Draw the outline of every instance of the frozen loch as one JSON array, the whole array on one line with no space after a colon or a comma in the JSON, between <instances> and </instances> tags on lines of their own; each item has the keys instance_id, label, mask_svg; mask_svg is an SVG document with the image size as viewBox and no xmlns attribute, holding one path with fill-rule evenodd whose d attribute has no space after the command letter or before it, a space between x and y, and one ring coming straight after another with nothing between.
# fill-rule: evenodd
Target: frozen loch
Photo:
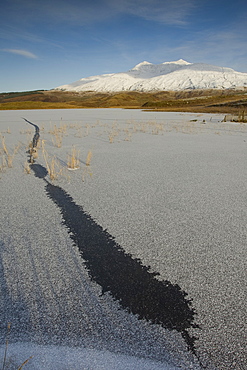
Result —
<instances>
[{"instance_id":1,"label":"frozen loch","mask_svg":"<svg viewBox=\"0 0 247 370\"><path fill-rule=\"evenodd\" d=\"M1 355L6 369L18 368L27 360L23 368L28 369L199 369L243 369L246 363L246 275L246 234L247 126L223 121L224 115L183 113L147 112L139 110L104 109L0 111L1 155L0 189L1 199L0 228L0 299ZM39 133L36 157L30 162L30 145L35 134ZM67 168L73 156L77 164L75 172Z\"/></svg>"}]
</instances>

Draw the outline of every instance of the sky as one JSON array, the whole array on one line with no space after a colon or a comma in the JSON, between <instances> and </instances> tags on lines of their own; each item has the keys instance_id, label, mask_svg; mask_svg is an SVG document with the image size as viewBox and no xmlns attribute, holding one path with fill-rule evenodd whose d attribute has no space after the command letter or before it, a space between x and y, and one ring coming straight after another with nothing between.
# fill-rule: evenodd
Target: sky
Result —
<instances>
[{"instance_id":1,"label":"sky","mask_svg":"<svg viewBox=\"0 0 247 370\"><path fill-rule=\"evenodd\" d=\"M48 90L89 76L127 71L144 60L155 64L183 59L191 63L205 63L232 68L240 72L247 72L247 0L241 0L87 0L2 0L0 11L0 92L39 90Z\"/></svg>"}]
</instances>

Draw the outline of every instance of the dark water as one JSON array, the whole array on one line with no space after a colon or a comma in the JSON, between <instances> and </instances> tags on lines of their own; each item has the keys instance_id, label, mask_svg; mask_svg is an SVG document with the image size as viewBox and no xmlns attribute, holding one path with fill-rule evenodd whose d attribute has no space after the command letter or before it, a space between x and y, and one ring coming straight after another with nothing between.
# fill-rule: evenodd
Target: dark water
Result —
<instances>
[{"instance_id":1,"label":"dark water","mask_svg":"<svg viewBox=\"0 0 247 370\"><path fill-rule=\"evenodd\" d=\"M150 272L150 267L144 266L139 259L135 259L131 255L126 253L110 234L94 221L91 216L84 212L83 208L75 203L72 197L60 187L52 184L46 180L47 170L42 166L38 164L32 164L31 167L34 172L36 177L44 179L47 196L56 204L62 215L63 223L68 229L71 238L79 249L87 267L90 278L102 287L102 294L109 292L114 299L118 300L122 307L132 313L137 315L141 319L145 319L155 324L159 324L170 330L176 330L181 333L188 346L189 350L195 354L195 337L189 335L188 329L192 327L197 327L194 321L195 313L190 300L186 298L187 294L176 283L175 285L168 281L160 281L155 277L159 274Z\"/></svg>"},{"instance_id":2,"label":"dark water","mask_svg":"<svg viewBox=\"0 0 247 370\"><path fill-rule=\"evenodd\" d=\"M39 127L35 124L31 122L24 118L23 118L25 121L35 127L35 132L32 142L32 148L36 148L38 143L38 141L40 137L40 131Z\"/></svg>"}]
</instances>

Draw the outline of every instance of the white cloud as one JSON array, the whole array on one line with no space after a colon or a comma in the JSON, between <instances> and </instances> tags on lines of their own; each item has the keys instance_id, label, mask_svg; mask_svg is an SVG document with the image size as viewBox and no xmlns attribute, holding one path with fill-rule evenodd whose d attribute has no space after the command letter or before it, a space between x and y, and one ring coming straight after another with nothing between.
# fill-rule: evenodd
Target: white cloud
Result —
<instances>
[{"instance_id":1,"label":"white cloud","mask_svg":"<svg viewBox=\"0 0 247 370\"><path fill-rule=\"evenodd\" d=\"M27 58L35 59L39 58L36 55L28 51L20 49L2 49L2 51L14 54L20 55Z\"/></svg>"},{"instance_id":2,"label":"white cloud","mask_svg":"<svg viewBox=\"0 0 247 370\"><path fill-rule=\"evenodd\" d=\"M178 25L183 25L187 23L186 19L190 14L196 5L195 0L186 0L188 1L180 0L151 0L153 1L147 0L108 0L112 7L115 7L116 12L120 12L134 15L147 20L157 21L162 23Z\"/></svg>"},{"instance_id":3,"label":"white cloud","mask_svg":"<svg viewBox=\"0 0 247 370\"><path fill-rule=\"evenodd\" d=\"M241 72L247 72L247 62L246 64L247 56L247 42L244 35L236 31L214 31L210 31L196 32L191 39L185 38L173 45L161 44L162 43L154 44L153 48L148 51L151 60L149 61L160 63L164 61L176 60L181 58L193 63L205 63L212 64L223 67L229 67Z\"/></svg>"}]
</instances>

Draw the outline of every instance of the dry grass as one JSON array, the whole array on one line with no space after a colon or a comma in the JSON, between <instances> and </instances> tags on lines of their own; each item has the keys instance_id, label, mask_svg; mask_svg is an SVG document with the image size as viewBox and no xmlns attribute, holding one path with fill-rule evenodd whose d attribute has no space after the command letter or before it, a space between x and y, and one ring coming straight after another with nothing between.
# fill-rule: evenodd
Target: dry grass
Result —
<instances>
[{"instance_id":1,"label":"dry grass","mask_svg":"<svg viewBox=\"0 0 247 370\"><path fill-rule=\"evenodd\" d=\"M7 352L8 348L9 338L11 326L11 323L8 323L7 326L6 340L5 343L5 350L4 354L3 363L2 370L6 369L5 368L7 356Z\"/></svg>"},{"instance_id":2,"label":"dry grass","mask_svg":"<svg viewBox=\"0 0 247 370\"><path fill-rule=\"evenodd\" d=\"M18 367L18 370L22 370L24 365L26 365L33 357L34 356L30 356L29 358L24 361L20 367Z\"/></svg>"},{"instance_id":3,"label":"dry grass","mask_svg":"<svg viewBox=\"0 0 247 370\"><path fill-rule=\"evenodd\" d=\"M53 145L59 148L63 145L62 144L63 136L66 134L67 130L67 125L63 124L65 125L60 125L60 127L57 127L55 124L54 127L48 132L53 135L54 135L54 139L52 139Z\"/></svg>"},{"instance_id":4,"label":"dry grass","mask_svg":"<svg viewBox=\"0 0 247 370\"><path fill-rule=\"evenodd\" d=\"M62 174L62 170L63 170L59 164L59 163L54 155L51 159L49 156L45 148L45 144L43 139L42 142L42 149L43 157L45 161L46 166L49 177L52 182L57 179Z\"/></svg>"},{"instance_id":5,"label":"dry grass","mask_svg":"<svg viewBox=\"0 0 247 370\"><path fill-rule=\"evenodd\" d=\"M58 166L58 161L57 163L56 157L52 157L48 165L48 161L47 163L47 168L50 180L53 181L57 179L58 179L59 175L61 174L60 170Z\"/></svg>"},{"instance_id":6,"label":"dry grass","mask_svg":"<svg viewBox=\"0 0 247 370\"><path fill-rule=\"evenodd\" d=\"M6 155L8 155L8 150L5 143L5 139L3 135L2 138L1 136L3 150Z\"/></svg>"},{"instance_id":7,"label":"dry grass","mask_svg":"<svg viewBox=\"0 0 247 370\"><path fill-rule=\"evenodd\" d=\"M36 101L24 101L20 102L18 101L16 102L0 103L0 110L19 110L36 109L66 109L79 108L73 104L67 103L44 102Z\"/></svg>"},{"instance_id":8,"label":"dry grass","mask_svg":"<svg viewBox=\"0 0 247 370\"><path fill-rule=\"evenodd\" d=\"M110 132L108 136L108 138L110 143L113 143L115 139L119 134L119 133L114 127Z\"/></svg>"},{"instance_id":9,"label":"dry grass","mask_svg":"<svg viewBox=\"0 0 247 370\"><path fill-rule=\"evenodd\" d=\"M62 139L63 139L61 135L55 135L55 137L56 138L52 139L53 145L57 147L57 148L61 148L62 144Z\"/></svg>"},{"instance_id":10,"label":"dry grass","mask_svg":"<svg viewBox=\"0 0 247 370\"><path fill-rule=\"evenodd\" d=\"M26 134L31 135L32 134L32 130L30 129L26 130L20 130L20 134Z\"/></svg>"},{"instance_id":11,"label":"dry grass","mask_svg":"<svg viewBox=\"0 0 247 370\"><path fill-rule=\"evenodd\" d=\"M7 167L5 156L2 156L1 160L0 171L0 172L4 172Z\"/></svg>"},{"instance_id":12,"label":"dry grass","mask_svg":"<svg viewBox=\"0 0 247 370\"><path fill-rule=\"evenodd\" d=\"M87 154L86 161L86 166L90 166L92 157L92 152L90 149Z\"/></svg>"},{"instance_id":13,"label":"dry grass","mask_svg":"<svg viewBox=\"0 0 247 370\"><path fill-rule=\"evenodd\" d=\"M7 368L5 367L9 368L10 364L12 369L14 365L18 370L22 370L25 365L34 357L32 356L31 356L27 359L17 368L12 362L9 358L7 361L7 356L9 340L10 333L11 327L11 323L8 323L7 325L7 329L5 345L4 357L3 358L2 370L4 370Z\"/></svg>"},{"instance_id":14,"label":"dry grass","mask_svg":"<svg viewBox=\"0 0 247 370\"><path fill-rule=\"evenodd\" d=\"M79 157L79 152L74 146L71 150L71 152L68 156L67 167L69 170L75 170L79 168L79 162L80 164Z\"/></svg>"},{"instance_id":15,"label":"dry grass","mask_svg":"<svg viewBox=\"0 0 247 370\"><path fill-rule=\"evenodd\" d=\"M88 124L86 124L86 129L85 136L88 136L89 135L90 125Z\"/></svg>"},{"instance_id":16,"label":"dry grass","mask_svg":"<svg viewBox=\"0 0 247 370\"><path fill-rule=\"evenodd\" d=\"M35 159L39 158L38 157L38 152L37 148L33 147L33 143L31 142L29 145L29 150L28 150L30 157L30 163L32 163L33 164Z\"/></svg>"},{"instance_id":17,"label":"dry grass","mask_svg":"<svg viewBox=\"0 0 247 370\"><path fill-rule=\"evenodd\" d=\"M42 109L83 108L111 108L115 107L122 108L136 108L172 111L204 112L217 113L230 113L238 114L239 109L246 107L247 101L245 94L246 90L230 90L212 89L206 90L165 91L152 92L148 93L142 92L127 92L107 93L83 92L47 91L42 91L19 93L9 93L0 94L0 109Z\"/></svg>"},{"instance_id":18,"label":"dry grass","mask_svg":"<svg viewBox=\"0 0 247 370\"><path fill-rule=\"evenodd\" d=\"M241 110L240 112L239 110L238 118L238 122L244 123L247 122L247 118L246 115L245 110Z\"/></svg>"},{"instance_id":19,"label":"dry grass","mask_svg":"<svg viewBox=\"0 0 247 370\"><path fill-rule=\"evenodd\" d=\"M15 156L18 152L21 146L21 145L20 141L19 143L15 145L14 151L13 153Z\"/></svg>"},{"instance_id":20,"label":"dry grass","mask_svg":"<svg viewBox=\"0 0 247 370\"><path fill-rule=\"evenodd\" d=\"M30 164L27 160L24 165L24 171L26 174L30 174L31 172Z\"/></svg>"},{"instance_id":21,"label":"dry grass","mask_svg":"<svg viewBox=\"0 0 247 370\"><path fill-rule=\"evenodd\" d=\"M128 129L126 129L124 130L125 136L124 141L131 141L132 136L132 132Z\"/></svg>"},{"instance_id":22,"label":"dry grass","mask_svg":"<svg viewBox=\"0 0 247 370\"><path fill-rule=\"evenodd\" d=\"M20 147L20 144L16 145L12 154L9 151L6 145L5 141L5 137L3 136L1 136L2 148L3 152L2 159L2 168L6 167L11 168L13 167L13 161L14 157L18 151Z\"/></svg>"},{"instance_id":23,"label":"dry grass","mask_svg":"<svg viewBox=\"0 0 247 370\"><path fill-rule=\"evenodd\" d=\"M2 133L12 134L11 133L11 131L9 127L8 128L8 129Z\"/></svg>"},{"instance_id":24,"label":"dry grass","mask_svg":"<svg viewBox=\"0 0 247 370\"><path fill-rule=\"evenodd\" d=\"M91 172L89 167L85 167L82 174L82 180L84 183L88 174L90 176L91 178L93 174L91 173L93 172Z\"/></svg>"}]
</instances>

